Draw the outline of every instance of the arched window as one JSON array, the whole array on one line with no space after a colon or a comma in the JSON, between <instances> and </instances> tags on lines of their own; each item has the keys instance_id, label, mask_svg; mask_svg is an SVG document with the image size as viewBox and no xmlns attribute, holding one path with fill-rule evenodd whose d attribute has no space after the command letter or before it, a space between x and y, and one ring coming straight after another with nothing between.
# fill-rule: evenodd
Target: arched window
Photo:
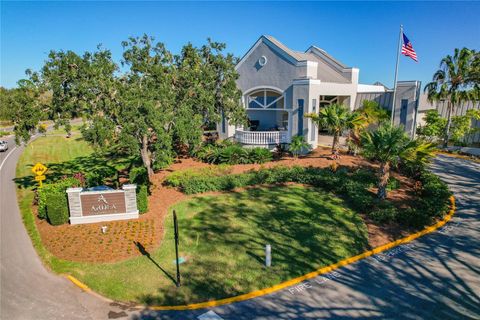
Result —
<instances>
[{"instance_id":1,"label":"arched window","mask_svg":"<svg viewBox=\"0 0 480 320\"><path fill-rule=\"evenodd\" d=\"M285 109L285 102L283 94L274 90L265 88L266 89L261 89L255 90L250 93L246 96L247 109Z\"/></svg>"}]
</instances>

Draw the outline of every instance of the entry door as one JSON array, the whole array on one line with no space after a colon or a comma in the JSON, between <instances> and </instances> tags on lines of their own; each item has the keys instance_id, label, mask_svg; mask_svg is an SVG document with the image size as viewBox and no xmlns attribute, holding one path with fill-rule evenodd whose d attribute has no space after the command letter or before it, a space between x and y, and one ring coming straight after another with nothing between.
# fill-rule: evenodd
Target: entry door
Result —
<instances>
[{"instance_id":1,"label":"entry door","mask_svg":"<svg viewBox=\"0 0 480 320\"><path fill-rule=\"evenodd\" d=\"M408 100L409 99L402 99L401 102L400 123L403 124L405 128L406 127L407 119Z\"/></svg>"},{"instance_id":2,"label":"entry door","mask_svg":"<svg viewBox=\"0 0 480 320\"><path fill-rule=\"evenodd\" d=\"M302 99L298 99L298 136L303 136L303 124L304 116L303 118L304 112L304 100Z\"/></svg>"}]
</instances>

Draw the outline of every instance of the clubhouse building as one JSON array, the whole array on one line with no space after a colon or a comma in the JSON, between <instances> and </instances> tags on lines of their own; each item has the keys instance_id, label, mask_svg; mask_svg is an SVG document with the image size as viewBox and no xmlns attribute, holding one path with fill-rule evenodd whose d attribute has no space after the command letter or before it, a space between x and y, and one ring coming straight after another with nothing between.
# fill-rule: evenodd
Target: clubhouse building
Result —
<instances>
[{"instance_id":1,"label":"clubhouse building","mask_svg":"<svg viewBox=\"0 0 480 320\"><path fill-rule=\"evenodd\" d=\"M383 107L390 110L392 106L393 91L378 82L372 85L359 83L359 69L347 66L316 46L311 46L305 52L293 51L271 36L261 36L236 65L236 69L240 76L236 83L243 94L243 103L246 109L250 124L242 127L231 125L224 118L217 126L220 138L232 138L245 145L272 147L280 143L289 143L294 135L303 135L306 141L315 148L318 144L319 128L309 119L303 116L307 113L317 113L322 108L333 103L341 103L353 110L359 108L364 100L375 100ZM403 125L408 133L414 134L420 91L420 81L404 81L397 83L395 123Z\"/></svg>"}]
</instances>

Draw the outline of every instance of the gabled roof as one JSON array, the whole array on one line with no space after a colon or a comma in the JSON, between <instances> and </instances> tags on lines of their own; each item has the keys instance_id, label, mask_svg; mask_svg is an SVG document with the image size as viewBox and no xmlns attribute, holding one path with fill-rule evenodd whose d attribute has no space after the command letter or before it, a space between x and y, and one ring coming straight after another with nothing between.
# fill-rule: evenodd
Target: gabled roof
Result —
<instances>
[{"instance_id":1,"label":"gabled roof","mask_svg":"<svg viewBox=\"0 0 480 320\"><path fill-rule=\"evenodd\" d=\"M285 45L272 36L266 35L262 35L255 43L239 61L236 66L240 65L259 43L264 42L268 45L269 44L280 50L282 52L293 62L312 61L317 61L319 56L322 58L325 58L339 67L343 69L348 67L331 56L324 50L314 46L309 47L305 52L295 51L289 48Z\"/></svg>"},{"instance_id":2,"label":"gabled roof","mask_svg":"<svg viewBox=\"0 0 480 320\"><path fill-rule=\"evenodd\" d=\"M292 57L298 62L312 60L312 56L306 53L292 50L279 41L275 38L271 36L263 36L269 40L286 53Z\"/></svg>"},{"instance_id":3,"label":"gabled roof","mask_svg":"<svg viewBox=\"0 0 480 320\"><path fill-rule=\"evenodd\" d=\"M350 69L342 63L331 56L324 50L314 46L309 47L305 52L296 51L289 48L275 38L271 36L262 35L240 60L237 64L236 69L241 65L260 43L264 43L291 63L295 65L300 62L311 61L319 63L318 67L327 81L336 82L347 82L351 79L343 73Z\"/></svg>"}]
</instances>

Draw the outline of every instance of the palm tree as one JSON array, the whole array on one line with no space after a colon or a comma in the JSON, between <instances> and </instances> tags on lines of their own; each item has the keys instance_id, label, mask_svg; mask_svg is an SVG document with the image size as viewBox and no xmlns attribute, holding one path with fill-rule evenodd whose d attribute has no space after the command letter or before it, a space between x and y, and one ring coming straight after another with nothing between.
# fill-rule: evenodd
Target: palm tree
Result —
<instances>
[{"instance_id":1,"label":"palm tree","mask_svg":"<svg viewBox=\"0 0 480 320\"><path fill-rule=\"evenodd\" d=\"M406 163L410 164L412 168L419 168L424 166L433 155L434 147L432 144L422 142L421 140L411 140L402 127L395 127L388 124L383 124L375 130L362 133L361 137L363 153L368 159L376 160L380 162L378 177L378 187L377 196L382 200L386 198L387 194L386 188L389 180L391 167L396 165L402 160Z\"/></svg>"},{"instance_id":2,"label":"palm tree","mask_svg":"<svg viewBox=\"0 0 480 320\"><path fill-rule=\"evenodd\" d=\"M351 112L345 105L337 104L333 104L321 109L318 114L311 113L304 116L310 118L320 127L328 130L329 133L333 135L332 154L336 153L338 151L339 139L343 131L349 129L354 129L358 127L364 126L364 118L360 115L354 112Z\"/></svg>"},{"instance_id":3,"label":"palm tree","mask_svg":"<svg viewBox=\"0 0 480 320\"><path fill-rule=\"evenodd\" d=\"M308 150L312 147L305 140L303 136L297 136L299 135L292 137L291 141L289 145L289 150L296 159L300 153L304 150Z\"/></svg>"},{"instance_id":4,"label":"palm tree","mask_svg":"<svg viewBox=\"0 0 480 320\"><path fill-rule=\"evenodd\" d=\"M381 107L378 102L371 100L364 100L361 107L356 110L356 112L364 117L367 126L375 125L379 125L384 122L390 120L390 112L384 108Z\"/></svg>"},{"instance_id":5,"label":"palm tree","mask_svg":"<svg viewBox=\"0 0 480 320\"><path fill-rule=\"evenodd\" d=\"M429 102L440 101L447 101L447 124L445 129L443 146L447 147L450 136L450 131L452 114L456 107L462 102L470 99L476 90L472 90L472 85L477 88L478 84L474 85L475 77L472 77L472 64L478 59L477 55L474 51L467 48L460 49L456 48L453 56L448 55L440 61L440 69L434 73L432 81L425 86L424 90L428 95Z\"/></svg>"}]
</instances>

